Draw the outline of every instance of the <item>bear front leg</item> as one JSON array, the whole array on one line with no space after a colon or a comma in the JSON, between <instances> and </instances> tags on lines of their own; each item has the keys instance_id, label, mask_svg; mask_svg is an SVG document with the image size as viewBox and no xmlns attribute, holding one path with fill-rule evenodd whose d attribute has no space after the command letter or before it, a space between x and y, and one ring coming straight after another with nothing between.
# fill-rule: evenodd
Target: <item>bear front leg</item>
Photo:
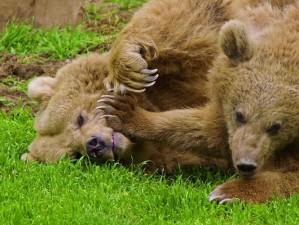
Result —
<instances>
[{"instance_id":1,"label":"bear front leg","mask_svg":"<svg viewBox=\"0 0 299 225\"><path fill-rule=\"evenodd\" d=\"M108 122L110 127L116 131L121 133L132 139L141 139L146 140L148 135L146 127L151 126L151 122L147 119L149 112L139 107L137 100L134 96L128 95L121 96L115 95L102 95L100 100L98 101L101 105L95 108L105 112L100 118L106 118L107 122Z\"/></svg>"},{"instance_id":2,"label":"bear front leg","mask_svg":"<svg viewBox=\"0 0 299 225\"><path fill-rule=\"evenodd\" d=\"M148 66L148 62L156 57L156 46L153 40L151 40L148 36L144 37L137 34L132 35L131 31L130 34L122 34L115 42L111 51L109 63L109 73L108 77L104 81L105 85L108 90L113 89L115 92L120 93L133 92L137 93L144 92L146 88L151 86L155 84L155 82L159 75L157 73L158 69L153 68L149 69Z\"/></svg>"},{"instance_id":3,"label":"bear front leg","mask_svg":"<svg viewBox=\"0 0 299 225\"><path fill-rule=\"evenodd\" d=\"M209 201L215 201L220 204L226 203L230 203L236 200L240 200L245 202L262 203L266 202L272 198L270 197L287 197L292 194L299 191L299 172L289 172L285 173L277 172L263 172L254 176L255 177L244 179L246 178L235 179L218 186L213 190L209 196Z\"/></svg>"},{"instance_id":4,"label":"bear front leg","mask_svg":"<svg viewBox=\"0 0 299 225\"><path fill-rule=\"evenodd\" d=\"M139 139L157 142L162 142L175 149L187 150L191 150L214 156L218 156L222 150L227 151L226 130L225 124L221 116L218 114L219 110L215 110L214 106L210 105L201 108L179 109L162 112L149 112L137 106L137 102L132 97L126 96L121 96L103 95L99 101L104 104L96 108L103 110L104 114L102 117L106 119L111 127L116 131L120 132L132 139Z\"/></svg>"}]
</instances>

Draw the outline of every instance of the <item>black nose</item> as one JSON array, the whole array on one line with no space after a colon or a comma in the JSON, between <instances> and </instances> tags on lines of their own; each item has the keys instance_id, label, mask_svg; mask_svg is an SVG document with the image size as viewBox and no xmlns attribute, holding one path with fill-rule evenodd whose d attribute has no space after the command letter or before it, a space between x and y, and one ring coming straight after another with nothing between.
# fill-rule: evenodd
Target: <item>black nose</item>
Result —
<instances>
[{"instance_id":1,"label":"black nose","mask_svg":"<svg viewBox=\"0 0 299 225\"><path fill-rule=\"evenodd\" d=\"M254 160L247 158L243 159L242 159L238 161L237 166L238 172L239 172L241 176L245 176L248 177L254 175L254 173L257 167L257 163Z\"/></svg>"},{"instance_id":2,"label":"black nose","mask_svg":"<svg viewBox=\"0 0 299 225\"><path fill-rule=\"evenodd\" d=\"M98 158L102 156L108 149L108 148L105 142L100 137L94 136L89 139L88 140L86 144L86 150L88 155L93 158Z\"/></svg>"}]
</instances>

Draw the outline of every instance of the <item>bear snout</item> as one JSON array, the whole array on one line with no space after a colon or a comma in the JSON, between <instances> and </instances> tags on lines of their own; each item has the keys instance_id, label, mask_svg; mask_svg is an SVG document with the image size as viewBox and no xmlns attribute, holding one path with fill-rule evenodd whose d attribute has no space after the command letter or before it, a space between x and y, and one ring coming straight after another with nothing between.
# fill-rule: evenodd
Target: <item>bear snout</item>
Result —
<instances>
[{"instance_id":1,"label":"bear snout","mask_svg":"<svg viewBox=\"0 0 299 225\"><path fill-rule=\"evenodd\" d=\"M257 166L257 165L256 161L250 158L243 158L239 160L236 165L238 171L240 175L244 177L248 177L253 176L256 170Z\"/></svg>"},{"instance_id":2,"label":"bear snout","mask_svg":"<svg viewBox=\"0 0 299 225\"><path fill-rule=\"evenodd\" d=\"M99 158L104 155L105 152L110 149L109 145L101 138L97 136L93 136L87 140L86 145L86 149L88 156L90 156L92 158Z\"/></svg>"}]
</instances>

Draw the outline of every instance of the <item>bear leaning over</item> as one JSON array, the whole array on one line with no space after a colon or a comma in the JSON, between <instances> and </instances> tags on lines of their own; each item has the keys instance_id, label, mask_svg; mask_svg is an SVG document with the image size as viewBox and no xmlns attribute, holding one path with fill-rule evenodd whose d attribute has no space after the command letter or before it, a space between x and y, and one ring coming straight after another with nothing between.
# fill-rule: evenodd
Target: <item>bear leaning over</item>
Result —
<instances>
[{"instance_id":1,"label":"bear leaning over","mask_svg":"<svg viewBox=\"0 0 299 225\"><path fill-rule=\"evenodd\" d=\"M157 161L159 153L151 147L146 151L142 152L132 150L130 141L106 126L105 120L101 120L94 112L95 101L104 91L103 78L107 86L112 76L108 76L108 70L118 72L123 76L128 75L133 76L133 80L129 79L125 86L118 88L126 90L131 85L134 91L140 91L134 86L140 77L137 73L132 72L133 69L142 70L146 76L141 90L154 84L158 76L155 69L150 70L142 67L146 63L140 56L151 59L149 63L152 68L158 67L160 75L158 82L147 92L138 97L142 106L152 110L165 110L202 105L208 101L206 87L207 78L206 74L218 52L217 45L217 34L222 24L233 14L231 8L238 8L230 1L225 0L195 1L181 1L174 4L173 0L161 1L154 0L145 5L134 17L132 21L116 41L113 48L111 58L109 54L85 56L59 70L55 78L43 77L35 79L29 86L29 96L40 102L40 109L35 121L37 136L30 146L30 153L24 155L22 159L56 162L65 152L76 158L79 153L84 155L88 154L91 158L101 162L114 158L115 154L110 150L113 143L112 139L118 140L118 151L122 156L122 162L126 158L129 162L132 151L135 155L135 160L140 157L144 160L150 159ZM167 156L167 160L163 164L171 164L180 157L173 153ZM217 158L214 154L212 159L207 160L211 163L214 159L218 164L223 160L226 168L229 163L227 159ZM137 37L141 42L136 45L129 44L132 37ZM94 148L86 148L88 138L91 144L95 144ZM154 40L147 39L146 31L151 33ZM155 152L151 157L147 154L151 151ZM184 160L190 160L184 152ZM164 150L162 154L164 159L167 154ZM203 161L193 156L198 163ZM142 26L137 26L140 20ZM160 149L161 145L154 147ZM95 135L99 138L91 138ZM177 25L181 29L176 29Z\"/></svg>"},{"instance_id":2,"label":"bear leaning over","mask_svg":"<svg viewBox=\"0 0 299 225\"><path fill-rule=\"evenodd\" d=\"M103 99L106 105L103 109L107 120L112 128L132 138L166 143L170 146L175 146L185 151L190 150L199 154L212 156L217 155L228 156L241 177L218 186L210 195L208 199L221 203L230 202L236 199L255 202L265 202L273 196L286 196L299 191L299 69L299 2L282 9L273 7L269 4L262 5L241 11L235 20L230 21L223 26L219 35L219 45L222 51L213 64L212 68L208 74L207 95L210 100L204 106L186 109L178 109L162 112L149 112L137 106L135 100L127 96L120 96L111 101ZM117 77L116 86L121 84L121 78ZM130 105L131 110L125 111L126 105Z\"/></svg>"}]
</instances>

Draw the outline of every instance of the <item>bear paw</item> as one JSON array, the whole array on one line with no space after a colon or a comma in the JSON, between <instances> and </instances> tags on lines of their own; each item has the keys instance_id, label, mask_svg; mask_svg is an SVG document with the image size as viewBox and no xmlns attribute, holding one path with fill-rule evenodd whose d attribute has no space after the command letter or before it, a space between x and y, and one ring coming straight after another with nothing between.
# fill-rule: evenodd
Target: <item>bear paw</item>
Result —
<instances>
[{"instance_id":1,"label":"bear paw","mask_svg":"<svg viewBox=\"0 0 299 225\"><path fill-rule=\"evenodd\" d=\"M100 100L97 102L104 104L97 107L96 109L101 109L104 113L101 117L101 118L105 118L109 124L110 127L116 131L126 134L133 132L132 129L134 129L135 114L136 114L139 108L138 105L137 100L135 97L128 95L124 96L102 95Z\"/></svg>"},{"instance_id":2,"label":"bear paw","mask_svg":"<svg viewBox=\"0 0 299 225\"><path fill-rule=\"evenodd\" d=\"M239 198L235 196L236 193L234 189L231 189L227 183L220 185L215 188L214 191L211 192L208 198L209 198L209 201L214 201L218 203L219 204L231 204L240 200Z\"/></svg>"},{"instance_id":3,"label":"bear paw","mask_svg":"<svg viewBox=\"0 0 299 225\"><path fill-rule=\"evenodd\" d=\"M215 201L220 204L236 202L234 201L239 200L246 202L259 203L263 203L269 200L271 196L279 195L283 194L278 192L277 192L279 188L275 182L275 175L264 174L259 176L254 177L247 179L236 179L223 184L218 186L210 193L209 198L210 201Z\"/></svg>"},{"instance_id":4,"label":"bear paw","mask_svg":"<svg viewBox=\"0 0 299 225\"><path fill-rule=\"evenodd\" d=\"M157 74L158 69L153 69L151 70L146 68L139 71L130 71L121 73L121 75L116 76L115 74L113 75L108 76L104 81L105 87L109 90L113 90L114 92L123 94L129 92L140 93L144 92L147 88L152 86L155 84L156 80L159 76L159 74Z\"/></svg>"},{"instance_id":5,"label":"bear paw","mask_svg":"<svg viewBox=\"0 0 299 225\"><path fill-rule=\"evenodd\" d=\"M158 69L148 69L148 62L155 58L157 54L155 44L150 40L146 41L149 43L144 43L145 39L142 42L134 40L129 41L124 39L125 40L120 41L112 51L109 64L109 75L104 81L105 86L109 90L114 90L114 92L123 94L127 92L141 93L145 91L147 87L149 87L155 84L155 82L159 75L157 73Z\"/></svg>"}]
</instances>

